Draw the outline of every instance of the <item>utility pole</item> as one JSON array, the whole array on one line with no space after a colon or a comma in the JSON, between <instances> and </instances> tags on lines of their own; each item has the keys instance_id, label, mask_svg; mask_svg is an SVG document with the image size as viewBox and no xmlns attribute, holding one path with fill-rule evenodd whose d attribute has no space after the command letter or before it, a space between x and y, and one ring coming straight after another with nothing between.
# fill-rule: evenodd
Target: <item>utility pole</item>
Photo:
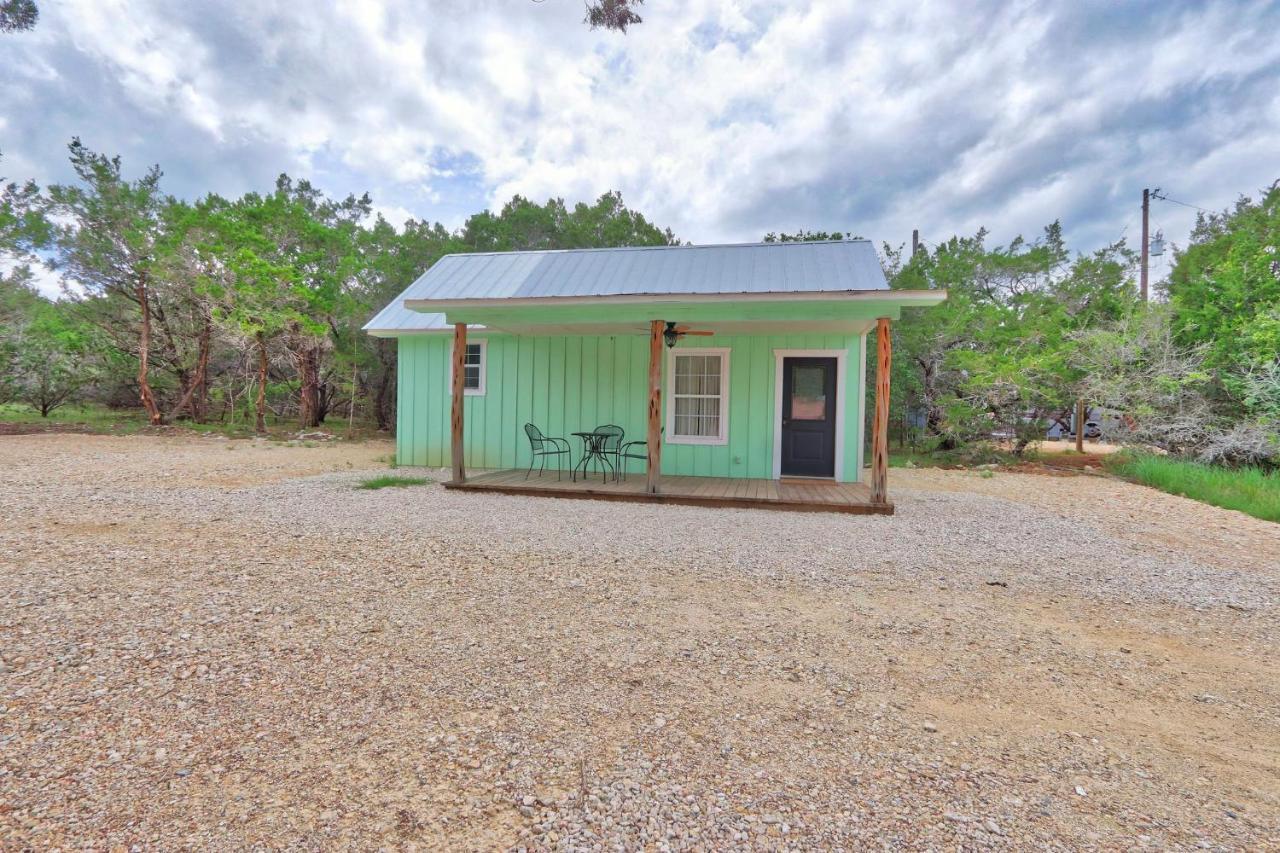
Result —
<instances>
[{"instance_id":1,"label":"utility pole","mask_svg":"<svg viewBox=\"0 0 1280 853\"><path fill-rule=\"evenodd\" d=\"M1146 303L1149 297L1149 207L1151 193L1150 189L1144 187L1142 197L1142 232L1140 282L1140 289L1142 301Z\"/></svg>"}]
</instances>

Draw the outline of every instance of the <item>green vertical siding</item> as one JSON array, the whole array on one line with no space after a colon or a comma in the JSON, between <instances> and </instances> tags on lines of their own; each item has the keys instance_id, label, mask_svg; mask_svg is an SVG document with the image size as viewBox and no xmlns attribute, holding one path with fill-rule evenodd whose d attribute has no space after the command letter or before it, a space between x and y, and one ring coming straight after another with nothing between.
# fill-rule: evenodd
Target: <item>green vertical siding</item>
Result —
<instances>
[{"instance_id":1,"label":"green vertical siding","mask_svg":"<svg viewBox=\"0 0 1280 853\"><path fill-rule=\"evenodd\" d=\"M647 403L648 338L644 336L577 336L531 337L494 334L472 336L487 339L485 395L465 397L464 434L467 466L474 468L526 467L531 459L522 426L531 420L548 434L569 437L576 458L582 444L570 433L610 422L624 427L628 440L645 438ZM729 349L728 443L721 445L663 444L663 474L772 478L774 457L776 349L824 349L845 351L844 404L843 480L858 479L857 455L863 426L859 417L863 370L856 335L721 336L685 339L680 348L709 347ZM399 338L397 458L401 464L438 467L449 466L450 390L448 386L451 335L406 336ZM639 461L631 462L631 471L641 470Z\"/></svg>"}]
</instances>

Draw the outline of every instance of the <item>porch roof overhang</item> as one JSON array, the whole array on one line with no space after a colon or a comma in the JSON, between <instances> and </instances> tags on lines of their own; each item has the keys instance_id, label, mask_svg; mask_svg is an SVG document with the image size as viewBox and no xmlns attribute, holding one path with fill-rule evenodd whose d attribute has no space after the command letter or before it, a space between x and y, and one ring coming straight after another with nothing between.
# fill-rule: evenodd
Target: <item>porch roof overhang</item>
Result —
<instances>
[{"instance_id":1,"label":"porch roof overhang","mask_svg":"<svg viewBox=\"0 0 1280 853\"><path fill-rule=\"evenodd\" d=\"M947 298L946 290L876 290L860 291L811 291L807 292L631 294L623 295L448 299L405 299L405 309L444 316L444 330L459 323L515 334L648 334L651 319L699 325L717 332L746 334L772 332L862 333L870 328L878 318L899 319L902 308L937 305Z\"/></svg>"}]
</instances>

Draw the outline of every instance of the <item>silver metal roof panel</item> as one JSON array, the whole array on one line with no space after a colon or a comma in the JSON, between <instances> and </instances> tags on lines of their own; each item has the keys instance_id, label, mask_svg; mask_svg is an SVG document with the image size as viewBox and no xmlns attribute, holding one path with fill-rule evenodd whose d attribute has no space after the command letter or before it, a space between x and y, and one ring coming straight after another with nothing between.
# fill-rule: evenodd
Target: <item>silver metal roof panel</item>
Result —
<instances>
[{"instance_id":1,"label":"silver metal roof panel","mask_svg":"<svg viewBox=\"0 0 1280 853\"><path fill-rule=\"evenodd\" d=\"M446 329L443 315L414 312L403 307L405 299L474 299L584 296L872 291L889 289L876 253L869 240L646 247L459 254L444 256L363 327L371 333L389 334Z\"/></svg>"}]
</instances>

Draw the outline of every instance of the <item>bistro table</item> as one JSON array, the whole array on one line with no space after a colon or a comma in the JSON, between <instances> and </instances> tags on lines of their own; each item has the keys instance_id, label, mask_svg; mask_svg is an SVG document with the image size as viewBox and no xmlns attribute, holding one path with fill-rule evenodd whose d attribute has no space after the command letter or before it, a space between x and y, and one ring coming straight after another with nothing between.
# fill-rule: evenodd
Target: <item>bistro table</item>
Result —
<instances>
[{"instance_id":1,"label":"bistro table","mask_svg":"<svg viewBox=\"0 0 1280 853\"><path fill-rule=\"evenodd\" d=\"M578 468L582 469L584 480L588 477L588 465L593 458L601 461L602 482L608 483L609 473L614 471L615 466L604 449L606 441L612 437L617 437L617 433L611 432L584 431L571 433L582 439L584 446L583 454L580 461L571 472L571 479L575 481Z\"/></svg>"}]
</instances>

